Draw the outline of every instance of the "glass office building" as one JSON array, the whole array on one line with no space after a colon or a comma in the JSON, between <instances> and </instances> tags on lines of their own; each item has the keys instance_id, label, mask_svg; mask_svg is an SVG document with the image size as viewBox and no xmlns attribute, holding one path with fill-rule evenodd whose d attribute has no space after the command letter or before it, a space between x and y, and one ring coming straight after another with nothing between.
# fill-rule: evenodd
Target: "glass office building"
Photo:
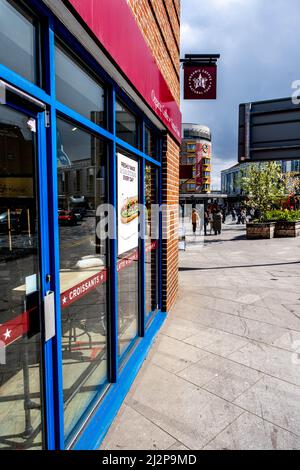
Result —
<instances>
[{"instance_id":1,"label":"glass office building","mask_svg":"<svg viewBox=\"0 0 300 470\"><path fill-rule=\"evenodd\" d=\"M130 386L165 316L162 295L163 276L162 264L161 215L155 231L151 225L151 206L162 202L162 164L164 140L168 134L179 145L180 113L156 65L153 60L126 2L119 0L112 2L99 1L93 11L92 2L35 1L0 0L0 293L0 449L93 449L98 447ZM126 21L130 22L133 42L139 45L135 51L124 51L118 43L126 33ZM139 215L144 237L136 237L138 202L150 209ZM151 70L154 83L144 84L143 68L140 59ZM111 236L106 238L109 204L117 210L111 214ZM163 105L163 95L169 104Z\"/></svg>"}]
</instances>

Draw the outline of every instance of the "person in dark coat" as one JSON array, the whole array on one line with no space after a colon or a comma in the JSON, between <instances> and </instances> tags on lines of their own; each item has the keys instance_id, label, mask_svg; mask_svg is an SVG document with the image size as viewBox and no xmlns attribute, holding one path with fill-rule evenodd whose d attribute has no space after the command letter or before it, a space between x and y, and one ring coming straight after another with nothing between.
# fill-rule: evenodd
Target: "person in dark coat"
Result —
<instances>
[{"instance_id":1,"label":"person in dark coat","mask_svg":"<svg viewBox=\"0 0 300 470\"><path fill-rule=\"evenodd\" d=\"M220 234L221 234L222 226L222 212L219 210L221 209L216 209L213 213L213 227L215 234L215 235Z\"/></svg>"},{"instance_id":2,"label":"person in dark coat","mask_svg":"<svg viewBox=\"0 0 300 470\"><path fill-rule=\"evenodd\" d=\"M206 237L207 233L207 227L209 223L209 215L207 210L205 210L204 213L204 234Z\"/></svg>"}]
</instances>

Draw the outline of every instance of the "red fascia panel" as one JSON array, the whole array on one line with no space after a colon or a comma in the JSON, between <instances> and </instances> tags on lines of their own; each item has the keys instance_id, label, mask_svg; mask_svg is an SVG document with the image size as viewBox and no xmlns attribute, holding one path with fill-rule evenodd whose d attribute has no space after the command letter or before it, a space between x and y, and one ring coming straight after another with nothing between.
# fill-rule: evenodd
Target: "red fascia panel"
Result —
<instances>
[{"instance_id":1,"label":"red fascia panel","mask_svg":"<svg viewBox=\"0 0 300 470\"><path fill-rule=\"evenodd\" d=\"M125 0L68 0L85 23L101 43L104 48L117 64L128 79L179 143L181 142L181 112L147 45L130 8Z\"/></svg>"}]
</instances>

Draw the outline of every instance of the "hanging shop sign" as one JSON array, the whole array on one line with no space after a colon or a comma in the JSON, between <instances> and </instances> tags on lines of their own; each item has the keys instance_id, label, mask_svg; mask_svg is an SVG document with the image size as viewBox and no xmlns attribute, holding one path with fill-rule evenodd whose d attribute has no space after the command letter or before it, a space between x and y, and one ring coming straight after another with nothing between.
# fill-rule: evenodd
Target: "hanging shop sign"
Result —
<instances>
[{"instance_id":1,"label":"hanging shop sign","mask_svg":"<svg viewBox=\"0 0 300 470\"><path fill-rule=\"evenodd\" d=\"M138 246L138 217L139 213L138 208L138 162L119 153L117 154L118 160L118 255L128 251Z\"/></svg>"},{"instance_id":2,"label":"hanging shop sign","mask_svg":"<svg viewBox=\"0 0 300 470\"><path fill-rule=\"evenodd\" d=\"M203 99L216 99L217 95L217 66L213 64L214 65L189 65L187 62L184 66L184 99L202 100Z\"/></svg>"}]
</instances>

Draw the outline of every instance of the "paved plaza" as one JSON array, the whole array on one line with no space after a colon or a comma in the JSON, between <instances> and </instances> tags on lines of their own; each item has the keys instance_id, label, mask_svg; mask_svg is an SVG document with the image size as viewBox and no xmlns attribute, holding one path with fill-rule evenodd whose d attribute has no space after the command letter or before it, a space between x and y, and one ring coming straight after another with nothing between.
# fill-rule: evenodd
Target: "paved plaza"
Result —
<instances>
[{"instance_id":1,"label":"paved plaza","mask_svg":"<svg viewBox=\"0 0 300 470\"><path fill-rule=\"evenodd\" d=\"M199 237L189 237L186 252L180 251L180 289L177 302L173 308L120 411L102 445L101 449L145 449L150 450L179 449L300 449L300 357L295 350L300 349L300 239L245 240L245 227L227 224L220 236L207 236L204 245Z\"/></svg>"}]
</instances>

